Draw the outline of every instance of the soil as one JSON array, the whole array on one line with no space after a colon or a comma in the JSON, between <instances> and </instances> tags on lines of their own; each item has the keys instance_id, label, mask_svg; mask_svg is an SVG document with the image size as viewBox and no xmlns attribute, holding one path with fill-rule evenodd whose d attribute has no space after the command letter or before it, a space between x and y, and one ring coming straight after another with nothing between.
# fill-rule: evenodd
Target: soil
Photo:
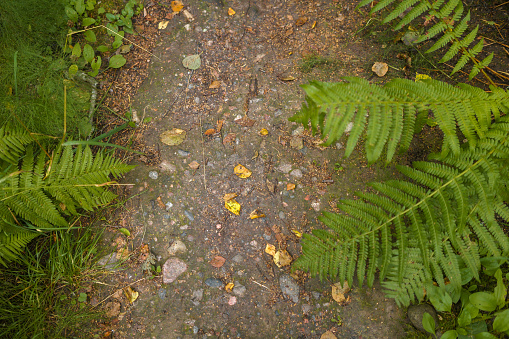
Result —
<instances>
[{"instance_id":1,"label":"soil","mask_svg":"<svg viewBox=\"0 0 509 339\"><path fill-rule=\"evenodd\" d=\"M134 48L124 69L103 75L102 87L110 93L104 103L117 113L97 117L102 132L123 123L127 112L137 124L136 129L124 130L116 141L145 152L141 155L120 154L138 166L126 176L119 191L125 202L108 218L104 249L127 261L100 285L94 285L91 303L108 311L108 321L97 324L94 332L101 338L319 338L328 330L338 338L401 338L413 333L403 309L385 297L381 287L353 286L346 302L340 304L332 298L331 287L337 281L320 281L304 272L292 272L289 266L278 267L265 249L267 244L288 252L294 261L300 253L300 235L322 226L317 218L322 210L334 210L338 199L352 198L355 191L364 190L368 182L393 178L396 174L393 167L376 164L368 166L361 150L343 159L343 142L324 149L312 134L287 120L301 108L304 96L300 85L312 80L339 81L341 76L360 76L378 82L404 73L390 70L386 78L379 78L371 72L371 64L385 54L376 40L361 38L355 33L367 25L369 18L365 10L354 11L357 1L309 1L287 0L256 1L188 0L184 6L194 20L187 19L183 12L173 16L170 3L147 3L145 13L136 18L135 25L139 35L131 39L153 54ZM398 159L403 165L422 158L438 147L439 134L428 126L409 152ZM178 258L186 270L170 283L163 283L164 263L171 258ZM186 132L185 140L179 145L169 146L161 142L160 135L174 127ZM226 209L223 195L236 192L241 209L237 216ZM279 280L288 275L299 289L297 299L283 292ZM197 70L185 69L182 62L185 56L200 55L201 65ZM306 73L301 66L311 56L320 56L319 62ZM253 173L247 178L241 178L233 172L240 163ZM118 231L126 227L130 232L129 238ZM136 300L130 303L131 292L138 293ZM265 217L249 218L253 211ZM158 27L167 20L166 29ZM229 7L236 12L228 15Z\"/></svg>"}]
</instances>

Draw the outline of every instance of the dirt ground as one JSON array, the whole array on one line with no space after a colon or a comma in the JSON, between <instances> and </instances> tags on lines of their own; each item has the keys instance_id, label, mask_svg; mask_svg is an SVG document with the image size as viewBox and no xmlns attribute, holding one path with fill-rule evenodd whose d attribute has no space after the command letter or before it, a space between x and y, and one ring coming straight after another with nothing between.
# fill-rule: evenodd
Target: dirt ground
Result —
<instances>
[{"instance_id":1,"label":"dirt ground","mask_svg":"<svg viewBox=\"0 0 509 339\"><path fill-rule=\"evenodd\" d=\"M290 266L278 267L265 249L268 244L287 251L294 261L300 253L300 235L322 226L317 218L322 210L333 210L338 200L352 197L353 192L364 189L367 182L393 177L394 169L380 164L367 166L361 151L344 160L342 142L327 148L320 147L317 139L288 120L301 106L305 94L299 86L311 80L338 81L340 76L357 75L377 82L381 80L370 71L371 64L384 53L372 40L360 38L356 32L365 27L369 19L365 11L354 11L357 1L308 1L286 0L256 1L190 0L183 4L193 20L182 12L173 16L169 2L148 3L145 14L136 19L137 43L152 51L153 55L138 51L125 68L105 79L104 84L115 80L106 103L120 115L129 111L138 128L124 133L134 147L143 150L146 155L129 157L138 167L125 178L121 193L127 200L109 221L104 244L114 259L128 257L122 269L115 269L105 285L95 287L91 303L106 309L110 321L96 325L98 337L122 338L319 338L328 330L338 338L402 338L412 332L404 311L385 298L381 289L355 286L346 294L348 301L340 304L332 298L331 287L336 281L321 281L302 272L291 273ZM160 141L160 134L175 128L186 132L185 141L171 147ZM429 140L418 143L399 163L421 158L435 145ZM234 192L241 208L238 216L226 210L223 195ZM197 70L186 69L181 62L187 55L200 55L201 65ZM238 177L233 170L240 163L253 173L247 178ZM311 56L323 57L317 64L302 64ZM132 233L128 238L117 230L125 227ZM390 70L388 76L401 76L401 72ZM250 218L252 212L265 217ZM229 7L236 13L229 16Z\"/></svg>"}]
</instances>

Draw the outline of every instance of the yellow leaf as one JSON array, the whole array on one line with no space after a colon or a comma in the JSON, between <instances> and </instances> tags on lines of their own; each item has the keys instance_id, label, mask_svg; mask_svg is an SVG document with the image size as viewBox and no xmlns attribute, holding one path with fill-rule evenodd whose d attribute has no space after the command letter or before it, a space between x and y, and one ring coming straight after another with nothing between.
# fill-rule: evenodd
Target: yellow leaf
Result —
<instances>
[{"instance_id":1,"label":"yellow leaf","mask_svg":"<svg viewBox=\"0 0 509 339\"><path fill-rule=\"evenodd\" d=\"M296 78L290 75L290 76L283 77L279 80L286 81L292 81L296 80Z\"/></svg>"},{"instance_id":2,"label":"yellow leaf","mask_svg":"<svg viewBox=\"0 0 509 339\"><path fill-rule=\"evenodd\" d=\"M225 201L225 208L229 210L231 212L236 215L239 215L240 213L241 206L235 199L231 199L227 201Z\"/></svg>"},{"instance_id":3,"label":"yellow leaf","mask_svg":"<svg viewBox=\"0 0 509 339\"><path fill-rule=\"evenodd\" d=\"M129 286L123 289L129 302L132 303L138 298L139 294L139 293L135 291Z\"/></svg>"},{"instance_id":4,"label":"yellow leaf","mask_svg":"<svg viewBox=\"0 0 509 339\"><path fill-rule=\"evenodd\" d=\"M299 238L303 237L302 236L302 233L296 230L292 230L293 233Z\"/></svg>"},{"instance_id":5,"label":"yellow leaf","mask_svg":"<svg viewBox=\"0 0 509 339\"><path fill-rule=\"evenodd\" d=\"M241 178L247 178L251 176L252 172L242 165L240 164L238 164L234 169L234 173Z\"/></svg>"},{"instance_id":6,"label":"yellow leaf","mask_svg":"<svg viewBox=\"0 0 509 339\"><path fill-rule=\"evenodd\" d=\"M296 185L292 183L287 183L287 191L295 189Z\"/></svg>"},{"instance_id":7,"label":"yellow leaf","mask_svg":"<svg viewBox=\"0 0 509 339\"><path fill-rule=\"evenodd\" d=\"M268 130L264 128L260 130L259 133L260 135L265 136L269 134Z\"/></svg>"},{"instance_id":8,"label":"yellow leaf","mask_svg":"<svg viewBox=\"0 0 509 339\"><path fill-rule=\"evenodd\" d=\"M268 244L267 243L265 250L266 253L272 256L274 256L276 253L276 249L274 245Z\"/></svg>"},{"instance_id":9,"label":"yellow leaf","mask_svg":"<svg viewBox=\"0 0 509 339\"><path fill-rule=\"evenodd\" d=\"M167 25L168 25L169 21L162 21L158 23L158 29L161 30L166 29Z\"/></svg>"},{"instance_id":10,"label":"yellow leaf","mask_svg":"<svg viewBox=\"0 0 509 339\"><path fill-rule=\"evenodd\" d=\"M349 292L350 288L347 281L345 281L342 287L340 282L336 283L337 284L332 285L332 295L333 299L339 303L343 303L348 300L346 299L345 294Z\"/></svg>"},{"instance_id":11,"label":"yellow leaf","mask_svg":"<svg viewBox=\"0 0 509 339\"><path fill-rule=\"evenodd\" d=\"M425 74L422 74L416 73L415 82L417 82L421 80L432 79L431 77Z\"/></svg>"},{"instance_id":12,"label":"yellow leaf","mask_svg":"<svg viewBox=\"0 0 509 339\"><path fill-rule=\"evenodd\" d=\"M317 21L314 21L312 25L311 29L314 29L316 27Z\"/></svg>"},{"instance_id":13,"label":"yellow leaf","mask_svg":"<svg viewBox=\"0 0 509 339\"><path fill-rule=\"evenodd\" d=\"M181 11L182 10L184 6L182 2L178 0L176 0L171 2L171 7L173 11L173 12L177 13Z\"/></svg>"},{"instance_id":14,"label":"yellow leaf","mask_svg":"<svg viewBox=\"0 0 509 339\"><path fill-rule=\"evenodd\" d=\"M230 283L232 282L228 283L225 287L225 290L229 292L230 291L233 289L234 285L234 283Z\"/></svg>"},{"instance_id":15,"label":"yellow leaf","mask_svg":"<svg viewBox=\"0 0 509 339\"><path fill-rule=\"evenodd\" d=\"M215 80L209 85L209 89L216 89L220 87L221 86L221 82L216 80Z\"/></svg>"},{"instance_id":16,"label":"yellow leaf","mask_svg":"<svg viewBox=\"0 0 509 339\"><path fill-rule=\"evenodd\" d=\"M273 260L275 264L279 267L288 266L292 262L292 258L290 254L285 250L279 250L281 251L277 251L273 257Z\"/></svg>"},{"instance_id":17,"label":"yellow leaf","mask_svg":"<svg viewBox=\"0 0 509 339\"><path fill-rule=\"evenodd\" d=\"M236 193L228 193L224 195L223 198L223 199L225 202L234 198L238 196L237 195Z\"/></svg>"},{"instance_id":18,"label":"yellow leaf","mask_svg":"<svg viewBox=\"0 0 509 339\"><path fill-rule=\"evenodd\" d=\"M257 210L252 211L250 214L249 218L252 219L260 218L265 217L265 213L264 215L260 210L256 209Z\"/></svg>"},{"instance_id":19,"label":"yellow leaf","mask_svg":"<svg viewBox=\"0 0 509 339\"><path fill-rule=\"evenodd\" d=\"M228 9L228 14L229 16L233 16L236 12L231 8Z\"/></svg>"}]
</instances>

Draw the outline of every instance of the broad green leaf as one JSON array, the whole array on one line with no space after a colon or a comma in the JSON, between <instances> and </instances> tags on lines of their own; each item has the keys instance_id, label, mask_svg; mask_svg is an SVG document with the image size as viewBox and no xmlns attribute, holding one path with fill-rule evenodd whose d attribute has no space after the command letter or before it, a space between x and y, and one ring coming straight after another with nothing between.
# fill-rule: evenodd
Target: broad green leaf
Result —
<instances>
[{"instance_id":1,"label":"broad green leaf","mask_svg":"<svg viewBox=\"0 0 509 339\"><path fill-rule=\"evenodd\" d=\"M101 45L97 47L96 50L100 52L108 52L109 50L109 48L108 47L104 45Z\"/></svg>"},{"instance_id":2,"label":"broad green leaf","mask_svg":"<svg viewBox=\"0 0 509 339\"><path fill-rule=\"evenodd\" d=\"M493 329L499 332L504 332L509 331L509 309L506 309L497 315L493 323Z\"/></svg>"},{"instance_id":3,"label":"broad green leaf","mask_svg":"<svg viewBox=\"0 0 509 339\"><path fill-rule=\"evenodd\" d=\"M130 231L128 229L124 228L120 228L119 231L121 233L128 237L130 236Z\"/></svg>"},{"instance_id":4,"label":"broad green leaf","mask_svg":"<svg viewBox=\"0 0 509 339\"><path fill-rule=\"evenodd\" d=\"M85 11L85 7L84 0L76 0L75 7L76 11L79 15L83 15Z\"/></svg>"},{"instance_id":5,"label":"broad green leaf","mask_svg":"<svg viewBox=\"0 0 509 339\"><path fill-rule=\"evenodd\" d=\"M109 22L106 26L107 28L107 34L111 36L117 35L114 33L118 33L118 26L114 24L110 23Z\"/></svg>"},{"instance_id":6,"label":"broad green leaf","mask_svg":"<svg viewBox=\"0 0 509 339\"><path fill-rule=\"evenodd\" d=\"M88 18L83 18L82 23L84 27L94 24L97 21L93 18L92 18L86 17Z\"/></svg>"},{"instance_id":7,"label":"broad green leaf","mask_svg":"<svg viewBox=\"0 0 509 339\"><path fill-rule=\"evenodd\" d=\"M75 58L79 58L81 55L81 47L80 43L76 43L73 48L72 53L72 54Z\"/></svg>"},{"instance_id":8,"label":"broad green leaf","mask_svg":"<svg viewBox=\"0 0 509 339\"><path fill-rule=\"evenodd\" d=\"M106 12L105 11L104 7L100 7L97 12L98 14L102 14Z\"/></svg>"},{"instance_id":9,"label":"broad green leaf","mask_svg":"<svg viewBox=\"0 0 509 339\"><path fill-rule=\"evenodd\" d=\"M497 285L494 290L494 295L497 301L498 308L502 308L505 304L506 297L507 293L507 289L504 283L501 269L498 269L494 275L497 280Z\"/></svg>"},{"instance_id":10,"label":"broad green leaf","mask_svg":"<svg viewBox=\"0 0 509 339\"><path fill-rule=\"evenodd\" d=\"M74 64L69 67L69 76L71 76L71 77L75 75L76 73L77 75L78 70L78 66L75 64Z\"/></svg>"},{"instance_id":11,"label":"broad green leaf","mask_svg":"<svg viewBox=\"0 0 509 339\"><path fill-rule=\"evenodd\" d=\"M78 21L79 17L77 13L72 7L68 6L66 6L65 9L66 14L68 18L72 21L76 23Z\"/></svg>"},{"instance_id":12,"label":"broad green leaf","mask_svg":"<svg viewBox=\"0 0 509 339\"><path fill-rule=\"evenodd\" d=\"M435 322L434 318L428 313L426 311L423 315L422 324L425 330L430 333L434 335L435 333Z\"/></svg>"},{"instance_id":13,"label":"broad green leaf","mask_svg":"<svg viewBox=\"0 0 509 339\"><path fill-rule=\"evenodd\" d=\"M474 335L474 339L498 339L497 337L492 334L488 332L482 332Z\"/></svg>"},{"instance_id":14,"label":"broad green leaf","mask_svg":"<svg viewBox=\"0 0 509 339\"><path fill-rule=\"evenodd\" d=\"M198 69L201 65L201 60L200 55L196 54L197 55L192 55L185 58L184 58L182 62L184 67L189 69L194 70Z\"/></svg>"},{"instance_id":15,"label":"broad green leaf","mask_svg":"<svg viewBox=\"0 0 509 339\"><path fill-rule=\"evenodd\" d=\"M114 50L118 48L122 45L122 41L116 40L112 43L112 49L114 49Z\"/></svg>"},{"instance_id":16,"label":"broad green leaf","mask_svg":"<svg viewBox=\"0 0 509 339\"><path fill-rule=\"evenodd\" d=\"M466 327L467 325L471 324L472 320L470 312L467 310L463 310L460 314L457 320L458 322L458 326L462 327Z\"/></svg>"},{"instance_id":17,"label":"broad green leaf","mask_svg":"<svg viewBox=\"0 0 509 339\"><path fill-rule=\"evenodd\" d=\"M110 21L112 22L116 20L116 16L114 14L110 13L106 13L106 18Z\"/></svg>"},{"instance_id":18,"label":"broad green leaf","mask_svg":"<svg viewBox=\"0 0 509 339\"><path fill-rule=\"evenodd\" d=\"M452 299L450 295L443 289L437 286L429 284L427 289L428 297L430 301L437 311L442 312L450 312L452 305Z\"/></svg>"},{"instance_id":19,"label":"broad green leaf","mask_svg":"<svg viewBox=\"0 0 509 339\"><path fill-rule=\"evenodd\" d=\"M463 309L470 314L471 319L472 319L476 318L479 313L479 309L475 306L469 302L468 303Z\"/></svg>"},{"instance_id":20,"label":"broad green leaf","mask_svg":"<svg viewBox=\"0 0 509 339\"><path fill-rule=\"evenodd\" d=\"M91 11L93 10L96 3L96 0L87 0L86 5L86 10Z\"/></svg>"},{"instance_id":21,"label":"broad green leaf","mask_svg":"<svg viewBox=\"0 0 509 339\"><path fill-rule=\"evenodd\" d=\"M497 301L493 293L483 292L477 292L470 295L469 299L472 304L478 308L483 311L491 312L495 310L497 306Z\"/></svg>"},{"instance_id":22,"label":"broad green leaf","mask_svg":"<svg viewBox=\"0 0 509 339\"><path fill-rule=\"evenodd\" d=\"M456 330L449 330L442 335L441 339L456 339L458 336L458 332L457 334Z\"/></svg>"},{"instance_id":23,"label":"broad green leaf","mask_svg":"<svg viewBox=\"0 0 509 339\"><path fill-rule=\"evenodd\" d=\"M93 48L88 44L86 44L83 49L83 56L85 60L89 63L91 63L93 60L95 55Z\"/></svg>"},{"instance_id":24,"label":"broad green leaf","mask_svg":"<svg viewBox=\"0 0 509 339\"><path fill-rule=\"evenodd\" d=\"M80 293L78 298L78 302L85 302L87 299L87 294L85 293Z\"/></svg>"},{"instance_id":25,"label":"broad green leaf","mask_svg":"<svg viewBox=\"0 0 509 339\"><path fill-rule=\"evenodd\" d=\"M114 68L119 68L123 66L126 62L126 60L122 55L118 54L119 55L115 55L109 59L109 67Z\"/></svg>"},{"instance_id":26,"label":"broad green leaf","mask_svg":"<svg viewBox=\"0 0 509 339\"><path fill-rule=\"evenodd\" d=\"M93 30L88 30L84 32L84 36L87 41L92 42L96 42L97 40L96 36Z\"/></svg>"}]
</instances>

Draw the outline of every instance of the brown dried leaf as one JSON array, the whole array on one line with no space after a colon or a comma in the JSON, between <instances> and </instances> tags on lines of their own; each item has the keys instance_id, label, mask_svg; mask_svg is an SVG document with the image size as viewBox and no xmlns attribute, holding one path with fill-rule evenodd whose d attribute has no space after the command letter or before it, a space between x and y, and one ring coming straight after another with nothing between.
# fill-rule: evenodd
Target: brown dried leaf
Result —
<instances>
[{"instance_id":1,"label":"brown dried leaf","mask_svg":"<svg viewBox=\"0 0 509 339\"><path fill-rule=\"evenodd\" d=\"M183 8L184 6L182 2L178 0L174 0L176 1L172 1L170 5L171 5L172 11L176 13L180 12Z\"/></svg>"},{"instance_id":2,"label":"brown dried leaf","mask_svg":"<svg viewBox=\"0 0 509 339\"><path fill-rule=\"evenodd\" d=\"M347 299L344 295L349 292L350 288L347 281L345 281L342 287L340 282L336 283L337 284L332 285L332 296L334 300L341 304L347 301Z\"/></svg>"},{"instance_id":3,"label":"brown dried leaf","mask_svg":"<svg viewBox=\"0 0 509 339\"><path fill-rule=\"evenodd\" d=\"M287 183L287 186L286 187L287 191L295 189L296 185L292 183Z\"/></svg>"},{"instance_id":4,"label":"brown dried leaf","mask_svg":"<svg viewBox=\"0 0 509 339\"><path fill-rule=\"evenodd\" d=\"M372 66L372 71L376 73L379 77L383 77L387 72L388 71L388 67L387 63L378 62L374 62L376 63Z\"/></svg>"},{"instance_id":5,"label":"brown dried leaf","mask_svg":"<svg viewBox=\"0 0 509 339\"><path fill-rule=\"evenodd\" d=\"M291 76L285 76L280 78L281 81L292 81L296 80L296 78L290 75Z\"/></svg>"},{"instance_id":6,"label":"brown dried leaf","mask_svg":"<svg viewBox=\"0 0 509 339\"><path fill-rule=\"evenodd\" d=\"M296 22L295 24L299 27L300 26L304 25L308 20L308 18L304 16L305 17L299 17Z\"/></svg>"},{"instance_id":7,"label":"brown dried leaf","mask_svg":"<svg viewBox=\"0 0 509 339\"><path fill-rule=\"evenodd\" d=\"M244 166L240 164L239 164L234 168L234 172L238 177L243 178L247 178L251 176L252 174L252 172Z\"/></svg>"},{"instance_id":8,"label":"brown dried leaf","mask_svg":"<svg viewBox=\"0 0 509 339\"><path fill-rule=\"evenodd\" d=\"M218 133L221 131L223 123L224 123L224 120L219 120L217 121L217 125L216 129Z\"/></svg>"},{"instance_id":9,"label":"brown dried leaf","mask_svg":"<svg viewBox=\"0 0 509 339\"><path fill-rule=\"evenodd\" d=\"M220 256L216 256L211 260L210 265L216 268L219 268L223 266L226 260L226 259Z\"/></svg>"},{"instance_id":10,"label":"brown dried leaf","mask_svg":"<svg viewBox=\"0 0 509 339\"><path fill-rule=\"evenodd\" d=\"M274 256L276 254L276 250L275 246L271 244L267 244L265 250L266 253L272 256Z\"/></svg>"},{"instance_id":11,"label":"brown dried leaf","mask_svg":"<svg viewBox=\"0 0 509 339\"><path fill-rule=\"evenodd\" d=\"M226 135L223 140L223 144L226 145L226 144L234 142L236 138L236 134L234 133L230 133Z\"/></svg>"},{"instance_id":12,"label":"brown dried leaf","mask_svg":"<svg viewBox=\"0 0 509 339\"><path fill-rule=\"evenodd\" d=\"M124 287L124 293L125 293L127 298L130 303L132 303L138 298L139 294L139 293L135 291L129 286L128 285L125 289Z\"/></svg>"},{"instance_id":13,"label":"brown dried leaf","mask_svg":"<svg viewBox=\"0 0 509 339\"><path fill-rule=\"evenodd\" d=\"M254 209L256 210L253 210L250 214L249 218L252 219L260 218L265 217L265 214L258 209Z\"/></svg>"},{"instance_id":14,"label":"brown dried leaf","mask_svg":"<svg viewBox=\"0 0 509 339\"><path fill-rule=\"evenodd\" d=\"M240 119L235 120L234 122L241 126L246 127L250 127L254 125L255 122L256 121L251 119L246 116L245 116Z\"/></svg>"},{"instance_id":15,"label":"brown dried leaf","mask_svg":"<svg viewBox=\"0 0 509 339\"><path fill-rule=\"evenodd\" d=\"M156 200L158 204L158 206L162 209L166 209L166 207L162 200L163 199L159 196Z\"/></svg>"},{"instance_id":16,"label":"brown dried leaf","mask_svg":"<svg viewBox=\"0 0 509 339\"><path fill-rule=\"evenodd\" d=\"M200 166L200 164L198 162L194 161L193 161L187 165L190 167L190 168L195 170L199 168Z\"/></svg>"},{"instance_id":17,"label":"brown dried leaf","mask_svg":"<svg viewBox=\"0 0 509 339\"><path fill-rule=\"evenodd\" d=\"M223 200L226 201L230 200L238 196L236 193L228 193L223 196Z\"/></svg>"},{"instance_id":18,"label":"brown dried leaf","mask_svg":"<svg viewBox=\"0 0 509 339\"><path fill-rule=\"evenodd\" d=\"M207 136L213 135L216 134L216 130L214 129L209 129L205 131L204 135Z\"/></svg>"},{"instance_id":19,"label":"brown dried leaf","mask_svg":"<svg viewBox=\"0 0 509 339\"><path fill-rule=\"evenodd\" d=\"M281 251L277 251L273 257L273 261L278 267L289 266L293 259L289 253L285 250L279 250Z\"/></svg>"},{"instance_id":20,"label":"brown dried leaf","mask_svg":"<svg viewBox=\"0 0 509 339\"><path fill-rule=\"evenodd\" d=\"M215 89L220 87L221 85L221 81L215 80L209 85L209 89Z\"/></svg>"}]
</instances>

